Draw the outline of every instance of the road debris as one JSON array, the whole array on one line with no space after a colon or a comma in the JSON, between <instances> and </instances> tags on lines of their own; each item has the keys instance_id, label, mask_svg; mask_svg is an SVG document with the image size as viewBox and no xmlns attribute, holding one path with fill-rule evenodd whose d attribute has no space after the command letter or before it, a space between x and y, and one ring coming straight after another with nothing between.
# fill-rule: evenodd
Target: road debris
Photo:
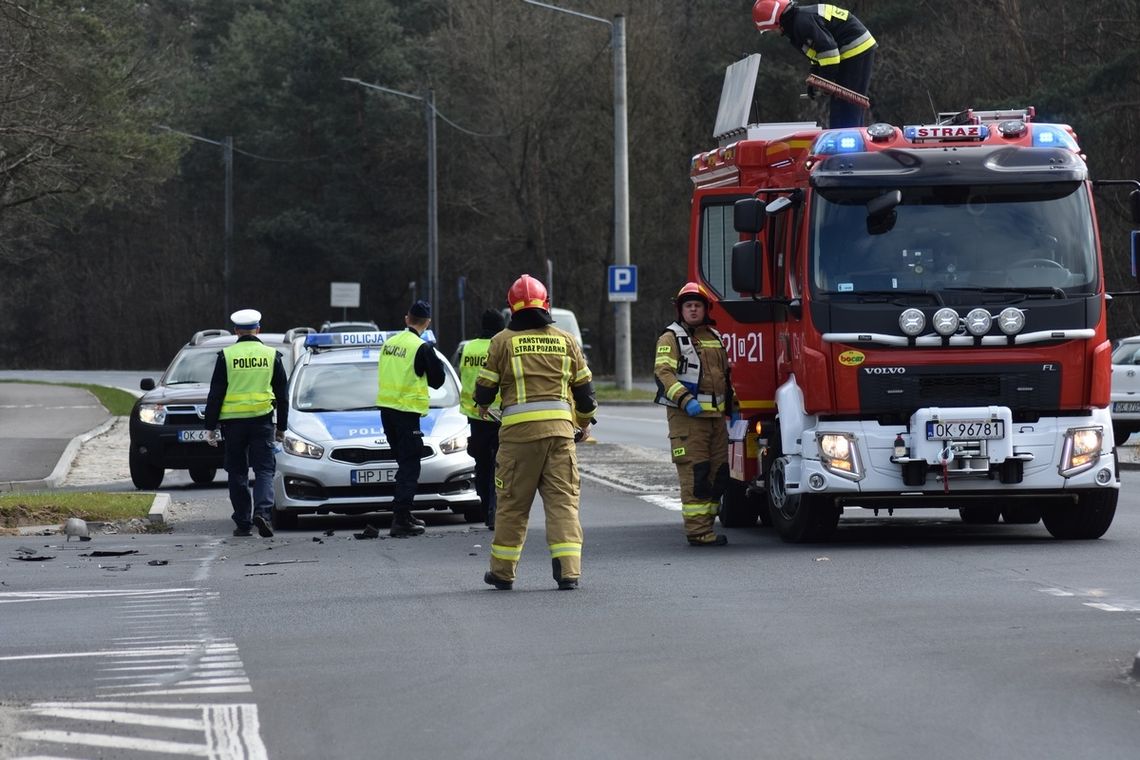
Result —
<instances>
[{"instance_id":1,"label":"road debris","mask_svg":"<svg viewBox=\"0 0 1140 760\"><path fill-rule=\"evenodd\" d=\"M99 550L83 554L77 555L83 557L114 557L134 554L138 554L140 550Z\"/></svg>"},{"instance_id":2,"label":"road debris","mask_svg":"<svg viewBox=\"0 0 1140 760\"><path fill-rule=\"evenodd\" d=\"M313 558L313 560L293 560L271 561L249 563L245 563L245 566L252 567L289 564L310 563L315 563L320 561Z\"/></svg>"},{"instance_id":3,"label":"road debris","mask_svg":"<svg viewBox=\"0 0 1140 760\"><path fill-rule=\"evenodd\" d=\"M157 559L153 560L149 560L147 564L151 566L164 566L169 564L169 560L164 560Z\"/></svg>"}]
</instances>

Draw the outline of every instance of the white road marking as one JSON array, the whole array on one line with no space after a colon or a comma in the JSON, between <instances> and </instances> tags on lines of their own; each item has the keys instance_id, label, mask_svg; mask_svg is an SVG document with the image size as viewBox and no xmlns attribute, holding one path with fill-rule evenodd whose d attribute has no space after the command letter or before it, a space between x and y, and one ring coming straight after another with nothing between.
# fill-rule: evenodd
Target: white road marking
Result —
<instances>
[{"instance_id":1,"label":"white road marking","mask_svg":"<svg viewBox=\"0 0 1140 760\"><path fill-rule=\"evenodd\" d=\"M682 507L681 502L679 497L665 494L642 494L639 498L653 505L672 511L681 511Z\"/></svg>"},{"instance_id":2,"label":"white road marking","mask_svg":"<svg viewBox=\"0 0 1140 760\"><path fill-rule=\"evenodd\" d=\"M156 647L138 650L99 650L83 652L60 653L6 656L0 657L0 662L8 661L73 658L78 657L143 657L151 655L164 654L176 655L190 653L203 650L202 646L173 646L171 647ZM205 648L204 651L213 653L230 652L236 652L237 648L233 645L212 645Z\"/></svg>"},{"instance_id":3,"label":"white road marking","mask_svg":"<svg viewBox=\"0 0 1140 760\"><path fill-rule=\"evenodd\" d=\"M128 597L166 595L178 593L197 592L194 588L175 588L173 589L145 590L70 590L27 592L0 592L0 604L28 602L39 602L99 598Z\"/></svg>"},{"instance_id":4,"label":"white road marking","mask_svg":"<svg viewBox=\"0 0 1140 760\"><path fill-rule=\"evenodd\" d=\"M200 719L154 716L122 710L112 710L81 708L53 708L32 708L27 712L46 717L54 717L96 722L109 722L144 726L201 731L205 731L205 721Z\"/></svg>"},{"instance_id":5,"label":"white road marking","mask_svg":"<svg viewBox=\"0 0 1140 760\"><path fill-rule=\"evenodd\" d=\"M204 745L109 735L51 730L30 730L16 734L21 738L29 741L46 742L53 742L62 744L121 749L168 754L187 755L209 757L208 747Z\"/></svg>"}]
</instances>

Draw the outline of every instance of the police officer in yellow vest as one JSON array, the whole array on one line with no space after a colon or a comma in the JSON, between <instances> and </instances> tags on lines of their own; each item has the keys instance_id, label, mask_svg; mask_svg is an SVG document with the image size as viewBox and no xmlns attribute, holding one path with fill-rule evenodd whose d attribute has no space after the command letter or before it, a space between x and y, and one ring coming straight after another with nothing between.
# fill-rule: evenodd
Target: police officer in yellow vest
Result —
<instances>
[{"instance_id":1,"label":"police officer in yellow vest","mask_svg":"<svg viewBox=\"0 0 1140 760\"><path fill-rule=\"evenodd\" d=\"M431 322L431 306L425 301L417 300L405 316L406 330L386 340L381 347L379 356L377 405L380 409L382 426L389 445L395 455L398 466L393 499L394 514L390 528L391 537L406 537L419 535L425 532L424 522L412 514L421 466L423 436L420 426L420 418L427 415L429 408L429 388L441 388L445 381L445 370L434 348L421 337Z\"/></svg>"},{"instance_id":2,"label":"police officer in yellow vest","mask_svg":"<svg viewBox=\"0 0 1140 760\"><path fill-rule=\"evenodd\" d=\"M462 351L459 364L462 385L460 410L469 418L471 433L468 444L468 453L475 459L475 473L476 489L482 503L487 527L494 529L496 507L495 474L495 459L498 448L500 421L493 416L485 420L474 403L474 392L477 376L485 365L491 338L505 327L505 319L499 310L489 309L483 312L480 336L467 342Z\"/></svg>"},{"instance_id":3,"label":"police officer in yellow vest","mask_svg":"<svg viewBox=\"0 0 1140 760\"><path fill-rule=\"evenodd\" d=\"M204 416L209 445L217 446L219 438L216 428L220 425L225 447L224 459L236 536L252 536L251 526L256 525L262 537L272 537L273 481L275 469L275 442L284 440L288 416L287 379L280 355L275 349L265 345L256 337L260 329L261 313L253 309L242 309L230 315L239 340L219 352L212 377ZM254 472L253 494L251 499L248 476L251 466ZM276 407L276 433L273 424L273 408Z\"/></svg>"},{"instance_id":4,"label":"police officer in yellow vest","mask_svg":"<svg viewBox=\"0 0 1140 760\"><path fill-rule=\"evenodd\" d=\"M656 402L666 406L672 458L679 477L684 528L689 544L700 547L726 545L727 537L714 533L714 522L728 478L727 456L728 442L725 415L734 414L735 406L725 348L709 317L713 302L704 287L693 281L682 286L675 299L677 320L668 326L657 341L654 370L658 390Z\"/></svg>"},{"instance_id":5,"label":"police officer in yellow vest","mask_svg":"<svg viewBox=\"0 0 1140 760\"><path fill-rule=\"evenodd\" d=\"M489 572L484 574L484 582L500 590L512 589L526 536L530 510L536 491L541 495L546 517L546 531L554 578L560 590L577 589L581 570L582 531L579 519L580 482L575 449L576 428L581 439L586 436L596 409L591 372L574 337L552 325L549 300L542 282L523 274L507 292L512 317L508 327L491 339L486 364L477 379L474 398L483 415L501 391L502 418L496 467L497 506Z\"/></svg>"}]
</instances>

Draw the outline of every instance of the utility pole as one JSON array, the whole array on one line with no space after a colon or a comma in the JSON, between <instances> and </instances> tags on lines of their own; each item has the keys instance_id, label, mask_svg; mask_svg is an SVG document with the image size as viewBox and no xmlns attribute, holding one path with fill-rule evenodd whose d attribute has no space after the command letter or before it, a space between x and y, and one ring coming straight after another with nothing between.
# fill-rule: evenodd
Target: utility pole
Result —
<instances>
[{"instance_id":1,"label":"utility pole","mask_svg":"<svg viewBox=\"0 0 1140 760\"><path fill-rule=\"evenodd\" d=\"M230 300L231 284L231 263L233 232L233 136L226 136L223 141L224 185L224 245L223 280L225 320L227 325L232 312Z\"/></svg>"}]
</instances>

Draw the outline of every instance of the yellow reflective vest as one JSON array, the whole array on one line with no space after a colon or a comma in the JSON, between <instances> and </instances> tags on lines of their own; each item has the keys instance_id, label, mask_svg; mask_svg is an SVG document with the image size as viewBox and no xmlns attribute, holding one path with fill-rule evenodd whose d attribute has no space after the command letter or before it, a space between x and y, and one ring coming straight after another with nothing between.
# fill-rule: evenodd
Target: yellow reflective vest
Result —
<instances>
[{"instance_id":1,"label":"yellow reflective vest","mask_svg":"<svg viewBox=\"0 0 1140 760\"><path fill-rule=\"evenodd\" d=\"M238 342L222 350L227 377L227 387L220 411L219 420L259 417L270 413L273 408L272 382L276 350L256 340Z\"/></svg>"},{"instance_id":2,"label":"yellow reflective vest","mask_svg":"<svg viewBox=\"0 0 1140 760\"><path fill-rule=\"evenodd\" d=\"M474 401L473 396L477 378L480 371L485 366L491 341L490 338L479 338L468 341L465 345L460 357L461 397L460 407L463 414L473 419L482 419ZM499 403L500 396L497 396L495 406Z\"/></svg>"},{"instance_id":3,"label":"yellow reflective vest","mask_svg":"<svg viewBox=\"0 0 1140 760\"><path fill-rule=\"evenodd\" d=\"M413 331L405 330L388 339L381 347L378 368L378 392L376 402L377 406L400 411L413 412L426 417L429 407L429 394L427 377L415 374L415 355L424 344L421 337Z\"/></svg>"}]
</instances>

